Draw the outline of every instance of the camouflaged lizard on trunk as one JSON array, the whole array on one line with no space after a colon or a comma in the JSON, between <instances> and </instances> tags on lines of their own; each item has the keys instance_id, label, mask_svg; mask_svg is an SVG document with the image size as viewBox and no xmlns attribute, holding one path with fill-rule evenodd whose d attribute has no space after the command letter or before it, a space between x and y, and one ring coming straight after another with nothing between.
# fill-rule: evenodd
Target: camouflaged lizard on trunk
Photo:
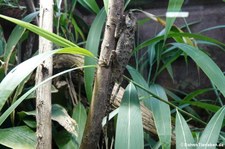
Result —
<instances>
[{"instance_id":1,"label":"camouflaged lizard on trunk","mask_svg":"<svg viewBox=\"0 0 225 149\"><path fill-rule=\"evenodd\" d=\"M130 59L134 45L135 36L136 24L136 19L133 13L131 12L129 12L122 20L123 25L119 25L122 26L122 31L119 31L122 33L115 33L115 35L118 34L120 34L116 36L119 36L116 47L116 50L113 50L110 57L110 61L112 62L111 66L112 70L112 78L110 86L113 89L115 83L121 84L123 80L123 75L125 68L127 65Z\"/></svg>"}]
</instances>

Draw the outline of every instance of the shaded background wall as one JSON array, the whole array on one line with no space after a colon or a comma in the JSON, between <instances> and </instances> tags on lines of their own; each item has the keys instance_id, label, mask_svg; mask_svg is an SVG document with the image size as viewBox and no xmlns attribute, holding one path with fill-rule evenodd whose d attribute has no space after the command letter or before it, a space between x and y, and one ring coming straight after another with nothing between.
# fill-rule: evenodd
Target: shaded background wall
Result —
<instances>
[{"instance_id":1,"label":"shaded background wall","mask_svg":"<svg viewBox=\"0 0 225 149\"><path fill-rule=\"evenodd\" d=\"M222 0L186 0L182 9L184 11L189 12L189 16L190 17L186 18L187 23L198 22L190 26L191 32L197 34L204 29L220 25L225 25L225 2L222 2ZM210 87L210 82L207 78L202 71L198 71L198 69L193 61L190 58L187 66L183 58L182 57L172 64L174 75L174 82L165 70L158 78L157 83L167 88L171 88L187 92L188 93L197 89L205 88ZM165 15L166 9L169 1L163 0L159 1L153 0L147 3L145 0L139 2L135 2L132 7L137 8L140 6L146 11L156 15ZM138 35L140 42L153 37L162 29L161 25L152 21L150 21L142 27L140 26ZM224 64L225 56L225 51L221 50L221 49L214 46L205 46L199 44L199 47L204 49L209 55L217 64L221 69L223 71L225 71L225 62ZM202 33L202 34L218 40L225 43L225 28L220 28L213 30L209 31ZM185 25L184 19L178 19L175 23L177 26L181 26ZM202 97L209 98L214 98L213 93L209 93ZM139 13L138 18L144 18L145 16ZM145 72L146 74L149 72Z\"/></svg>"}]
</instances>

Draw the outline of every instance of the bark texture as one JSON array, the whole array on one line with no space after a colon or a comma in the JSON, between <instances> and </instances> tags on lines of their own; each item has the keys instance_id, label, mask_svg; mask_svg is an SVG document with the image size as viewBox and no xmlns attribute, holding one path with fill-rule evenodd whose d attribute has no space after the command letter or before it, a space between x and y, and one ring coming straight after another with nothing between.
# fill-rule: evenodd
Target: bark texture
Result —
<instances>
[{"instance_id":1,"label":"bark texture","mask_svg":"<svg viewBox=\"0 0 225 149\"><path fill-rule=\"evenodd\" d=\"M111 78L111 74L112 72L111 68L103 65L98 65L94 86L91 105L90 108L86 125L80 149L96 149L98 144L102 128L102 127L101 123L104 116L106 115L107 107L110 97L112 90L113 89L110 89ZM123 0L109 0L109 8L107 20L104 35L103 42L101 46L100 60L98 61L102 62L106 60L109 60L110 58L111 51L116 49L115 29L119 21L119 16L123 14L123 10L124 2Z\"/></svg>"},{"instance_id":2,"label":"bark texture","mask_svg":"<svg viewBox=\"0 0 225 149\"><path fill-rule=\"evenodd\" d=\"M36 107L37 135L37 144L36 148L39 149L51 149L52 147L51 142L52 144L52 139L51 118L51 81L50 81L38 88L36 94L37 94L36 103ZM53 0L40 0L40 19L39 26L44 29L49 31L52 32L53 28ZM36 84L37 84L44 80L52 75L52 58L50 58L45 61L37 68L36 79ZM51 42L41 37L39 37L39 53L42 53L47 51L52 50L53 46Z\"/></svg>"},{"instance_id":3,"label":"bark texture","mask_svg":"<svg viewBox=\"0 0 225 149\"><path fill-rule=\"evenodd\" d=\"M61 55L55 55L54 60L54 68L59 69L67 68L71 68L75 63L75 66L79 67L83 66L84 62L83 56L75 55L71 55L63 54ZM152 135L157 137L157 132L154 121L152 112L146 107L141 102L141 106L142 118L144 130ZM124 90L121 86L119 89L118 93L116 94L117 86L119 86L116 83L113 89L111 97L114 97L115 93L116 95L116 97L113 102L112 105L113 106L112 109L115 109L119 107L120 105L120 103L124 93ZM172 145L175 145L175 135L176 134L172 133ZM76 79L83 80L83 78L79 78L74 78ZM75 82L77 82L77 80L72 80ZM174 125L172 125L172 128L174 128Z\"/></svg>"}]
</instances>

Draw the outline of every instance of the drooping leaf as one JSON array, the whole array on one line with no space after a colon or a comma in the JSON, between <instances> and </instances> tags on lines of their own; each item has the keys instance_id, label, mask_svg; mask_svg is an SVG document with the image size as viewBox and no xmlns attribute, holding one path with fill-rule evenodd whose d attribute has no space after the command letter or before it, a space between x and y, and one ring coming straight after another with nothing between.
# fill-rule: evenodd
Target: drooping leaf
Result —
<instances>
[{"instance_id":1,"label":"drooping leaf","mask_svg":"<svg viewBox=\"0 0 225 149\"><path fill-rule=\"evenodd\" d=\"M203 71L223 95L225 98L225 85L224 87L225 81L225 77L223 73L220 69L210 57L196 47L195 47L180 43L173 43L173 45L182 50L195 61L195 62Z\"/></svg>"},{"instance_id":2,"label":"drooping leaf","mask_svg":"<svg viewBox=\"0 0 225 149\"><path fill-rule=\"evenodd\" d=\"M143 129L142 122L141 114L140 105L138 97L137 92L134 85L131 82L127 87L124 94L119 110L117 124L116 129L115 148L118 149L143 149L144 147Z\"/></svg>"},{"instance_id":3,"label":"drooping leaf","mask_svg":"<svg viewBox=\"0 0 225 149\"><path fill-rule=\"evenodd\" d=\"M52 105L52 120L56 121L69 132L76 136L78 135L77 128L77 122L69 116L69 115L66 110L66 109L61 106L57 104L53 104L55 105Z\"/></svg>"},{"instance_id":4,"label":"drooping leaf","mask_svg":"<svg viewBox=\"0 0 225 149\"><path fill-rule=\"evenodd\" d=\"M88 68L95 67L95 65L91 65L87 66L79 67L69 69L54 75L53 76L48 78L32 88L24 94L11 105L0 117L0 126L3 123L10 114L10 112L11 114L13 110L14 111L17 106L24 100L25 100L28 95L29 95L34 91L40 86L52 79L66 73L79 69Z\"/></svg>"},{"instance_id":5,"label":"drooping leaf","mask_svg":"<svg viewBox=\"0 0 225 149\"><path fill-rule=\"evenodd\" d=\"M168 38L171 37L188 37L196 39L205 41L213 43L219 45L223 47L225 47L225 44L217 40L203 35L190 33L170 33L168 34ZM162 35L160 36L158 36L151 39L149 39L140 44L134 49L133 53L138 51L139 50L144 48L152 44L160 41L164 39L164 36Z\"/></svg>"},{"instance_id":6,"label":"drooping leaf","mask_svg":"<svg viewBox=\"0 0 225 149\"><path fill-rule=\"evenodd\" d=\"M1 81L0 86L0 92L1 90L0 99L0 111L8 98L19 84L29 75L32 71L46 59L51 56L55 53L64 53L77 54L88 55L93 57L93 54L87 50L77 47L67 47L69 48L65 48L47 52L33 57L25 61L19 65L9 72L5 78Z\"/></svg>"},{"instance_id":7,"label":"drooping leaf","mask_svg":"<svg viewBox=\"0 0 225 149\"><path fill-rule=\"evenodd\" d=\"M6 70L7 72L8 61L9 63L10 57L16 45L19 41L26 29L18 25L13 29L13 30L10 35L7 41L6 48L4 54L4 59L6 66ZM30 22L39 14L38 12L34 12L34 13L28 15L23 19L22 20L26 22Z\"/></svg>"},{"instance_id":8,"label":"drooping leaf","mask_svg":"<svg viewBox=\"0 0 225 149\"><path fill-rule=\"evenodd\" d=\"M185 120L179 112L177 110L176 119L175 131L176 137L176 148L179 149L179 148L186 149L194 149L194 147L190 147L187 145L193 144L195 143L194 139L188 125Z\"/></svg>"},{"instance_id":9,"label":"drooping leaf","mask_svg":"<svg viewBox=\"0 0 225 149\"><path fill-rule=\"evenodd\" d=\"M102 21L106 19L106 14L103 8L98 14L92 24L89 32L85 48L87 49L91 52L97 57L97 56L99 49L100 42L102 30L104 25L105 21ZM85 69L84 72L85 88L88 100L91 101L93 84L95 71L95 68L90 68L92 69ZM84 65L90 65L97 64L97 61L91 58L87 57L85 57L84 61Z\"/></svg>"},{"instance_id":10,"label":"drooping leaf","mask_svg":"<svg viewBox=\"0 0 225 149\"><path fill-rule=\"evenodd\" d=\"M198 147L197 149L207 149L209 148L214 149L217 147L215 146L207 146L208 145L212 144L213 145L217 144L220 133L221 128L224 118L225 111L225 107L222 107L221 109L216 112L207 125L202 134L200 138L200 141L197 143L202 144L206 146L199 146Z\"/></svg>"},{"instance_id":11,"label":"drooping leaf","mask_svg":"<svg viewBox=\"0 0 225 149\"><path fill-rule=\"evenodd\" d=\"M53 33L47 31L39 27L34 25L17 19L2 15L0 15L0 18L7 20L23 27L43 37L51 41L59 46L66 47L75 47L78 46L68 40L57 35Z\"/></svg>"},{"instance_id":12,"label":"drooping leaf","mask_svg":"<svg viewBox=\"0 0 225 149\"><path fill-rule=\"evenodd\" d=\"M1 144L8 147L15 149L35 149L36 147L36 136L35 132L34 132L29 128L25 126L20 126L18 127L14 127L2 129L0 129L0 144Z\"/></svg>"}]
</instances>

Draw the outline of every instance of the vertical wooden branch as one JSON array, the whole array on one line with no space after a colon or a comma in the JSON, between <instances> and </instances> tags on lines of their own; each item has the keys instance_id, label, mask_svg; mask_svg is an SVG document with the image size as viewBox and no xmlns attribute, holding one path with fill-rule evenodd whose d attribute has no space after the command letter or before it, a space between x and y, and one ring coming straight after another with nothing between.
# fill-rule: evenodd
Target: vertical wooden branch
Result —
<instances>
[{"instance_id":1,"label":"vertical wooden branch","mask_svg":"<svg viewBox=\"0 0 225 149\"><path fill-rule=\"evenodd\" d=\"M97 69L96 77L95 79L93 92L91 105L84 133L83 138L80 149L96 149L99 141L100 135L102 128L101 122L106 113L107 107L112 90L110 87L112 71L110 67L102 66L104 65L99 65ZM116 27L120 20L119 20L123 14L124 1L122 0L109 0L109 11L105 29L104 37L102 45L101 44L100 62L102 61L109 60L110 58L111 51L116 49L116 44L115 33Z\"/></svg>"},{"instance_id":2,"label":"vertical wooden branch","mask_svg":"<svg viewBox=\"0 0 225 149\"><path fill-rule=\"evenodd\" d=\"M51 119L51 81L49 81L49 82L45 84L37 89L36 107L37 135L37 149L51 149L52 138ZM39 26L44 29L49 31L52 32L53 24L53 0L40 0L40 19ZM37 84L44 80L52 75L52 58L50 58L46 60L37 68L36 77L36 84ZM47 51L52 50L52 43L49 41L41 37L39 37L39 53L42 53Z\"/></svg>"}]
</instances>

